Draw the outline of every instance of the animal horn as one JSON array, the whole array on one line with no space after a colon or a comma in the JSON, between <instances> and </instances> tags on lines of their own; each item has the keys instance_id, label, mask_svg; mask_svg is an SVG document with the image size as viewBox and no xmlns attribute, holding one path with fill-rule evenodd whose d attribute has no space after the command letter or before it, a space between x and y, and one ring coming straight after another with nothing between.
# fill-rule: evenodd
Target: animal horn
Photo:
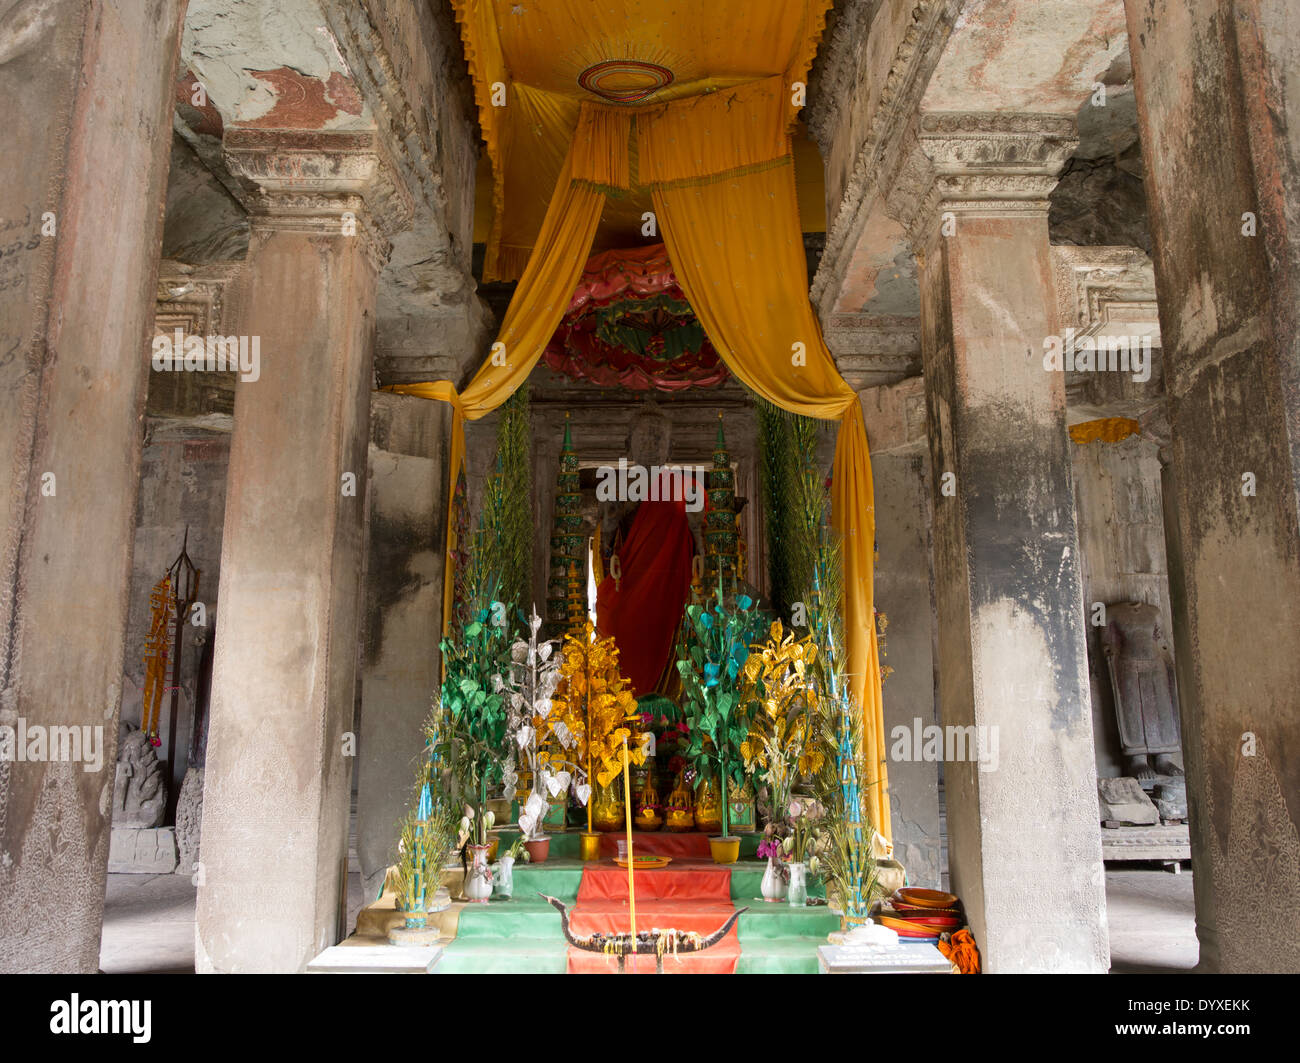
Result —
<instances>
[{"instance_id":1,"label":"animal horn","mask_svg":"<svg viewBox=\"0 0 1300 1063\"><path fill-rule=\"evenodd\" d=\"M712 947L721 941L735 924L741 915L749 910L747 906L735 911L719 929L707 937L701 940L698 946L692 947L685 945L681 946L679 950L688 952L699 951Z\"/></svg>"},{"instance_id":2,"label":"animal horn","mask_svg":"<svg viewBox=\"0 0 1300 1063\"><path fill-rule=\"evenodd\" d=\"M569 917L566 905L556 898L544 894L539 891L540 896L559 911L561 918L562 932L567 942L576 947L582 947L582 943L575 939L570 930Z\"/></svg>"}]
</instances>

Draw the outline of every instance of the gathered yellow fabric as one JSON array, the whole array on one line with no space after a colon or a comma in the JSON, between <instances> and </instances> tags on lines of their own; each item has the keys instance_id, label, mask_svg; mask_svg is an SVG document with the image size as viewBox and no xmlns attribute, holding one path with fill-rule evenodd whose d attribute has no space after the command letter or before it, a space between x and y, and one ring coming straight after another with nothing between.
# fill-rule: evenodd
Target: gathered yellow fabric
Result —
<instances>
[{"instance_id":1,"label":"gathered yellow fabric","mask_svg":"<svg viewBox=\"0 0 1300 1063\"><path fill-rule=\"evenodd\" d=\"M786 157L790 151L788 131L796 110L791 104L786 78L778 76L659 106L639 109L636 120L640 153L639 178L645 184L655 185L740 169Z\"/></svg>"},{"instance_id":2,"label":"gathered yellow fabric","mask_svg":"<svg viewBox=\"0 0 1300 1063\"><path fill-rule=\"evenodd\" d=\"M450 482L454 490L465 459L464 421L482 417L508 399L532 371L567 307L600 225L608 191L626 212L638 209L636 192L648 188L677 278L713 344L732 372L761 397L793 413L839 422L832 483L833 522L843 541L846 647L850 688L864 708L864 799L876 830L891 837L878 651L873 606L874 509L869 451L860 402L836 370L810 303L790 138L799 105L791 87L805 77L832 0L718 0L708 5L683 4L666 20L661 0L626 0L598 5L579 0L520 5L494 0L453 0L464 37L494 180L494 215L484 279L521 278L489 358L461 394L448 381L399 386L394 391L453 403ZM596 104L581 84L634 89L658 68L672 75L646 106ZM455 539L449 520L443 622L451 618ZM493 85L506 87L508 105L492 106ZM548 185L553 189L538 226L536 206ZM617 61L611 75L604 68L610 54L637 58Z\"/></svg>"},{"instance_id":3,"label":"gathered yellow fabric","mask_svg":"<svg viewBox=\"0 0 1300 1063\"><path fill-rule=\"evenodd\" d=\"M863 780L865 799L874 825L887 837L891 837L886 782L883 707L873 600L874 502L869 452L860 401L837 371L808 298L806 262L798 219L792 166L788 157L785 165L688 186L670 185L654 189L654 202L676 278L722 359L749 388L772 403L800 415L840 421L832 477L833 522L843 541L845 650L851 690L863 707L863 748L869 776Z\"/></svg>"},{"instance_id":4,"label":"gathered yellow fabric","mask_svg":"<svg viewBox=\"0 0 1300 1063\"><path fill-rule=\"evenodd\" d=\"M452 0L475 89L475 99L493 179L493 218L487 237L483 280L504 281L519 279L547 207L546 194L557 177L578 116L578 104L602 92L622 95L621 104L629 110L639 90L650 91L645 102L656 104L689 98L704 100L766 77L778 77L787 96L806 77L833 0L711 0L710 4L656 0L552 0L522 4L515 0ZM638 231L638 215L626 210L619 216L625 233Z\"/></svg>"}]
</instances>

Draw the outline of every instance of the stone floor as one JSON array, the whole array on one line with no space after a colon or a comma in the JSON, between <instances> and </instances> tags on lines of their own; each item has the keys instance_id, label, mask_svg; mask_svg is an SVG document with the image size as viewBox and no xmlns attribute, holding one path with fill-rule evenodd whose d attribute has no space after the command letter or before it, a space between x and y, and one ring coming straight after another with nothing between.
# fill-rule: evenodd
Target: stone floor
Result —
<instances>
[{"instance_id":1,"label":"stone floor","mask_svg":"<svg viewBox=\"0 0 1300 1063\"><path fill-rule=\"evenodd\" d=\"M194 973L194 937L196 889L186 875L169 875L109 874L99 968L105 973ZM370 898L363 898L359 872L349 874L348 907L348 927L355 926L357 914Z\"/></svg>"},{"instance_id":2,"label":"stone floor","mask_svg":"<svg viewBox=\"0 0 1300 1063\"><path fill-rule=\"evenodd\" d=\"M1107 904L1111 951L1111 973L1187 973L1198 963L1199 951L1195 928L1192 876L1186 863L1178 874L1141 864L1121 864L1119 869L1108 867L1106 875Z\"/></svg>"},{"instance_id":3,"label":"stone floor","mask_svg":"<svg viewBox=\"0 0 1300 1063\"><path fill-rule=\"evenodd\" d=\"M192 973L194 965L194 921L195 889L186 876L109 874L100 964L105 973ZM1194 967L1197 961L1191 872L1176 874L1145 866L1107 871L1107 893L1113 973L1184 973ZM356 914L368 899L362 897L358 873L349 875L348 926L355 926Z\"/></svg>"}]
</instances>

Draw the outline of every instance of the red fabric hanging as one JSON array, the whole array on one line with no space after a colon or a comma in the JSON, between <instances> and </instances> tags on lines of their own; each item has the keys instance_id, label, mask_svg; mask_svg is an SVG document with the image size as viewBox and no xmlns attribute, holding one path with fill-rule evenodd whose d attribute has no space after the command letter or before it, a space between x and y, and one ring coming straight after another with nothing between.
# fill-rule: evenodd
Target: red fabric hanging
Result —
<instances>
[{"instance_id":1,"label":"red fabric hanging","mask_svg":"<svg viewBox=\"0 0 1300 1063\"><path fill-rule=\"evenodd\" d=\"M694 543L686 515L685 499L640 501L627 536L616 551L621 566L618 583L608 574L597 589L596 624L600 637L613 637L619 651L619 666L636 696L653 692L673 650L680 620L689 594ZM661 482L665 495L668 478L666 473Z\"/></svg>"}]
</instances>

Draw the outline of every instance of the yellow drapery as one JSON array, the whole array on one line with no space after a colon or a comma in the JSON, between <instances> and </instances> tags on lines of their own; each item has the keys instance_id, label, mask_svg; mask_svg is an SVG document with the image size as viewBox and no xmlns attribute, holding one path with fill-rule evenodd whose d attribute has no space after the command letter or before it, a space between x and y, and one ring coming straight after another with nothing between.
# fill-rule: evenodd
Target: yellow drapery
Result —
<instances>
[{"instance_id":1,"label":"yellow drapery","mask_svg":"<svg viewBox=\"0 0 1300 1063\"><path fill-rule=\"evenodd\" d=\"M584 73L607 62L625 61L628 69L597 87L631 88L654 79L637 73L636 64L668 72L672 77L649 97L657 104L685 98L708 99L708 95L767 76L782 76L788 84L805 80L833 0L711 0L707 3L652 0L553 0L522 4L515 0L452 0L475 90L475 99L493 183L492 222L487 236L483 280L509 281L520 277L547 206L546 198L573 133L579 102L596 98L579 82ZM618 215L622 231L638 231L640 211L619 211L620 203L609 213Z\"/></svg>"},{"instance_id":2,"label":"yellow drapery","mask_svg":"<svg viewBox=\"0 0 1300 1063\"><path fill-rule=\"evenodd\" d=\"M459 397L449 381L401 386L392 390L454 403L451 478L453 491L465 456L464 420L480 418L508 399L530 374L567 307L599 225L606 192L648 185L676 275L716 349L736 375L757 394L791 412L840 422L832 478L833 522L843 537L846 657L850 688L863 706L864 796L874 826L886 837L891 836L885 765L885 741L873 599L874 514L869 452L859 399L838 374L806 295L808 287L789 136L798 107L789 87L805 74L829 0L784 5L785 12L799 6L802 33L785 74L736 82L701 81L712 93L636 108L544 99L525 88L511 117L542 115L573 132L546 213L490 357ZM489 57L504 24L492 17L493 0L456 0L482 114L486 77L506 78L501 59ZM483 126L495 169L497 193L524 178L507 163L527 129L518 124L505 130L496 118ZM449 523L443 618L450 618L454 532ZM502 214L498 211L494 230L499 241Z\"/></svg>"},{"instance_id":3,"label":"yellow drapery","mask_svg":"<svg viewBox=\"0 0 1300 1063\"><path fill-rule=\"evenodd\" d=\"M838 373L806 294L808 287L803 244L798 221L792 166L788 157L783 165L692 185L667 185L654 189L654 202L676 278L722 359L749 388L772 403L800 415L840 421L832 474L833 522L843 541L845 655L850 689L863 709L864 795L874 826L891 838L885 759L886 741L873 600L874 510L870 458L860 401Z\"/></svg>"}]
</instances>

